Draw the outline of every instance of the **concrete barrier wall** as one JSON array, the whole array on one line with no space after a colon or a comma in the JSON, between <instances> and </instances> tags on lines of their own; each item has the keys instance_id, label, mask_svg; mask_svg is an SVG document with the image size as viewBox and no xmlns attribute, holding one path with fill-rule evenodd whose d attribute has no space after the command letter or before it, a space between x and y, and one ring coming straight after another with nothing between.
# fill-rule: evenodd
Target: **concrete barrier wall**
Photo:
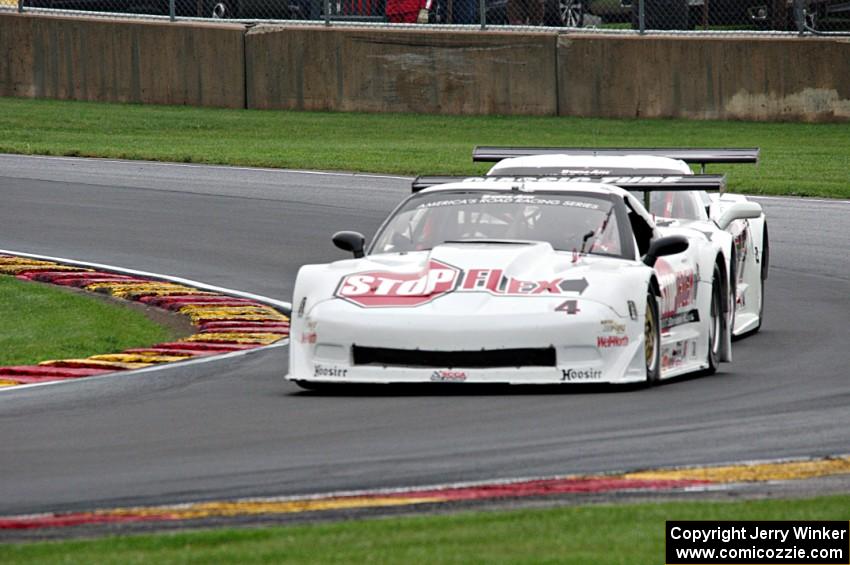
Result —
<instances>
[{"instance_id":1,"label":"concrete barrier wall","mask_svg":"<svg viewBox=\"0 0 850 565\"><path fill-rule=\"evenodd\" d=\"M488 32L370 30L259 26L248 31L246 38L248 106L254 108L388 112L419 112L453 114L512 114L553 115L557 113L556 76L556 34L524 34Z\"/></svg>"},{"instance_id":2,"label":"concrete barrier wall","mask_svg":"<svg viewBox=\"0 0 850 565\"><path fill-rule=\"evenodd\" d=\"M198 25L95 19L65 18L11 14L0 14L0 95L101 101L214 106L244 108L244 27L240 25Z\"/></svg>"},{"instance_id":3,"label":"concrete barrier wall","mask_svg":"<svg viewBox=\"0 0 850 565\"><path fill-rule=\"evenodd\" d=\"M758 38L638 37L560 36L558 47L560 114L576 116L632 117L680 117L702 119L837 121L850 119L850 39L800 38Z\"/></svg>"},{"instance_id":4,"label":"concrete barrier wall","mask_svg":"<svg viewBox=\"0 0 850 565\"><path fill-rule=\"evenodd\" d=\"M234 24L178 23L48 17L0 13L0 96L46 97L88 100L277 109L464 114L507 114L612 117L681 117L703 119L850 121L850 38L623 37L576 34L331 28L295 26L258 26L250 29Z\"/></svg>"}]
</instances>

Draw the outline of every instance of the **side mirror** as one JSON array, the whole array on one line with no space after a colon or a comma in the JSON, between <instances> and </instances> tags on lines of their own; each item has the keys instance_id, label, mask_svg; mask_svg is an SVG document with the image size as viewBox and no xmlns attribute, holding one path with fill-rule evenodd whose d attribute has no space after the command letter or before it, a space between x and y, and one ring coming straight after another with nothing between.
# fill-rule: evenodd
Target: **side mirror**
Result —
<instances>
[{"instance_id":1,"label":"side mirror","mask_svg":"<svg viewBox=\"0 0 850 565\"><path fill-rule=\"evenodd\" d=\"M726 208L717 221L717 226L724 231L733 221L741 219L750 219L759 218L762 213L762 208L758 203L752 202L737 202Z\"/></svg>"},{"instance_id":2,"label":"side mirror","mask_svg":"<svg viewBox=\"0 0 850 565\"><path fill-rule=\"evenodd\" d=\"M674 235L660 238L651 242L649 249L642 261L648 266L653 267L656 261L659 257L677 254L686 251L689 246L688 240L684 236L678 235Z\"/></svg>"},{"instance_id":3,"label":"side mirror","mask_svg":"<svg viewBox=\"0 0 850 565\"><path fill-rule=\"evenodd\" d=\"M360 232L347 231L341 231L333 234L332 241L336 247L345 251L352 252L355 258L361 258L364 256L365 238Z\"/></svg>"}]
</instances>

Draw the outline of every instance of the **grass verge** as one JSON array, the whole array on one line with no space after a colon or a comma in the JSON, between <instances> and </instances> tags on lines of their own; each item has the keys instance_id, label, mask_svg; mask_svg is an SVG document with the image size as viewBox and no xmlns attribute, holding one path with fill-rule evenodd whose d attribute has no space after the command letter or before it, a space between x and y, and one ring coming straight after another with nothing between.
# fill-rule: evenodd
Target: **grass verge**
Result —
<instances>
[{"instance_id":1,"label":"grass verge","mask_svg":"<svg viewBox=\"0 0 850 565\"><path fill-rule=\"evenodd\" d=\"M471 164L471 152L473 145L562 146L701 146L710 147L761 146L763 158L760 166L728 166L710 168L710 172L728 171L731 190L752 193L850 198L850 127L846 124L818 124L661 120L629 120L507 116L447 116L400 114L369 114L236 110L0 98L0 152L14 153L140 159L233 165L414 174L474 174L486 171L488 166Z\"/></svg>"},{"instance_id":2,"label":"grass verge","mask_svg":"<svg viewBox=\"0 0 850 565\"><path fill-rule=\"evenodd\" d=\"M457 563L629 563L664 563L664 520L847 520L850 496L842 495L799 500L766 500L735 502L702 502L564 507L551 509L482 512L251 529L223 529L208 531L115 537L81 541L44 542L4 546L0 551L5 563L203 563L218 562L247 563Z\"/></svg>"},{"instance_id":3,"label":"grass verge","mask_svg":"<svg viewBox=\"0 0 850 565\"><path fill-rule=\"evenodd\" d=\"M172 332L148 319L142 313L80 294L35 283L21 281L8 276L0 276L0 366L31 364L50 359L77 358L119 351L132 347L142 347L173 338Z\"/></svg>"}]
</instances>

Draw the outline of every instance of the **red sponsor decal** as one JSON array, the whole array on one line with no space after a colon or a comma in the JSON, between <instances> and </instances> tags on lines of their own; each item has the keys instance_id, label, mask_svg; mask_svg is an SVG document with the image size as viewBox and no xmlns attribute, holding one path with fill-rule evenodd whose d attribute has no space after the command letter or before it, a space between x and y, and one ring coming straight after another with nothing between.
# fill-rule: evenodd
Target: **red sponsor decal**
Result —
<instances>
[{"instance_id":1,"label":"red sponsor decal","mask_svg":"<svg viewBox=\"0 0 850 565\"><path fill-rule=\"evenodd\" d=\"M436 370L431 375L430 380L436 382L462 382L467 379L467 375L465 371L442 370Z\"/></svg>"},{"instance_id":2,"label":"red sponsor decal","mask_svg":"<svg viewBox=\"0 0 850 565\"><path fill-rule=\"evenodd\" d=\"M301 335L300 342L303 344L315 344L317 340L317 334L314 332L306 332Z\"/></svg>"},{"instance_id":3,"label":"red sponsor decal","mask_svg":"<svg viewBox=\"0 0 850 565\"><path fill-rule=\"evenodd\" d=\"M453 290L462 273L459 269L432 259L424 272L408 274L375 271L350 275L343 278L336 292L337 296L364 307L412 307L421 305Z\"/></svg>"},{"instance_id":4,"label":"red sponsor decal","mask_svg":"<svg viewBox=\"0 0 850 565\"><path fill-rule=\"evenodd\" d=\"M670 264L662 259L658 259L655 268L658 275L662 298L660 306L662 318L668 318L673 316L680 310L693 304L696 299L698 277L693 269L675 272Z\"/></svg>"},{"instance_id":5,"label":"red sponsor decal","mask_svg":"<svg viewBox=\"0 0 850 565\"><path fill-rule=\"evenodd\" d=\"M597 348L624 347L628 345L629 341L628 336L597 336Z\"/></svg>"},{"instance_id":6,"label":"red sponsor decal","mask_svg":"<svg viewBox=\"0 0 850 565\"><path fill-rule=\"evenodd\" d=\"M580 294L589 286L585 278L576 280L559 278L527 281L505 276L501 269L471 269L467 272L432 259L424 272L409 274L375 271L355 274L344 277L339 285L335 295L363 307L415 307L429 302L449 292L486 292L502 296L536 296L560 295L576 292Z\"/></svg>"}]
</instances>

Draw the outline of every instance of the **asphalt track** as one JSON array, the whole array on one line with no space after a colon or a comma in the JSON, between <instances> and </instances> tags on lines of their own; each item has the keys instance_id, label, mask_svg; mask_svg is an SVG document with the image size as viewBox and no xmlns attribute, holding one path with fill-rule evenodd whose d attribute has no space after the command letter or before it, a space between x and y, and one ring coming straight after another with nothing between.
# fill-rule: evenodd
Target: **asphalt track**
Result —
<instances>
[{"instance_id":1,"label":"asphalt track","mask_svg":"<svg viewBox=\"0 0 850 565\"><path fill-rule=\"evenodd\" d=\"M511 390L452 389L457 393L412 391L326 396L304 393L285 381L286 347L187 368L172 367L150 373L4 392L0 397L0 514L83 509L91 507L400 486L798 456L817 456L850 452L850 349L846 329L850 305L850 202L762 199L770 224L772 253L765 326L761 333L734 344L735 359L715 376L677 381L651 390L613 391L607 389ZM0 248L85 260L174 275L289 301L298 266L344 256L329 243L332 231L349 228L371 234L388 211L408 192L409 180L400 178L0 155Z\"/></svg>"}]
</instances>

